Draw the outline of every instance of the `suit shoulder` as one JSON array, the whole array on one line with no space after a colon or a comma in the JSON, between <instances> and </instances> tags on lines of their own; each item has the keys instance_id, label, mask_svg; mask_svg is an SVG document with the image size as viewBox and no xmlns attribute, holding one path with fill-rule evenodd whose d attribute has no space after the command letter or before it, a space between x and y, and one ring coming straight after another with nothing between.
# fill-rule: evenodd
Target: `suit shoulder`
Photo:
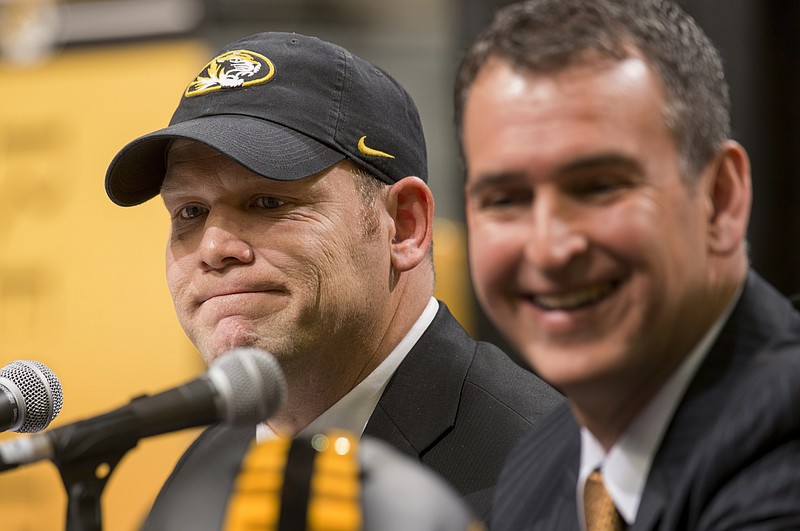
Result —
<instances>
[{"instance_id":1,"label":"suit shoulder","mask_svg":"<svg viewBox=\"0 0 800 531\"><path fill-rule=\"evenodd\" d=\"M480 389L484 393L506 406L531 423L564 401L564 396L532 372L518 365L504 352L494 345L478 341L474 357L467 374L466 382Z\"/></svg>"}]
</instances>

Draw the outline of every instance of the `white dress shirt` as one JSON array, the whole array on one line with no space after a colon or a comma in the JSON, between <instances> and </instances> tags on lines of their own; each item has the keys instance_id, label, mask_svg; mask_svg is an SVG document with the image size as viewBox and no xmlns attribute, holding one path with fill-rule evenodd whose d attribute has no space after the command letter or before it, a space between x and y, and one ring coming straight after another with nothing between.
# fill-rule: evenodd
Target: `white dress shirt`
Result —
<instances>
[{"instance_id":1,"label":"white dress shirt","mask_svg":"<svg viewBox=\"0 0 800 531\"><path fill-rule=\"evenodd\" d=\"M659 391L637 415L626 430L607 453L591 432L586 427L581 427L581 456L578 479L576 488L578 516L582 530L586 530L583 501L583 493L586 480L592 471L599 469L603 476L603 481L608 492L623 519L629 526L635 521L647 477L658 447L684 393L723 327L739 297L739 292L693 350Z\"/></svg>"},{"instance_id":2,"label":"white dress shirt","mask_svg":"<svg viewBox=\"0 0 800 531\"><path fill-rule=\"evenodd\" d=\"M359 437L362 435L367 423L382 395L391 377L413 347L432 322L438 310L438 301L432 297L423 312L406 335L381 363L369 375L338 401L298 433L297 437L310 437L318 433L323 433L333 428L347 430ZM256 435L258 442L278 437L264 422L257 425Z\"/></svg>"}]
</instances>

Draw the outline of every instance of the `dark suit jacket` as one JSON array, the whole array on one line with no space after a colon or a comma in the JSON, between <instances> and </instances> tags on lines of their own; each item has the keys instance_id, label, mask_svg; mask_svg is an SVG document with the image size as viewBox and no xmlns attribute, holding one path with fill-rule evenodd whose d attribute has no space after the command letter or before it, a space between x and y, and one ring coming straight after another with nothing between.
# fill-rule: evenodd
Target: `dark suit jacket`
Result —
<instances>
[{"instance_id":1,"label":"dark suit jacket","mask_svg":"<svg viewBox=\"0 0 800 531\"><path fill-rule=\"evenodd\" d=\"M491 501L492 490L506 454L534 421L562 401L562 396L531 373L519 367L495 346L472 340L450 313L442 302L432 323L396 370L366 426L365 434L384 440L438 472L465 497L478 515L485 516ZM219 529L236 470L255 433L255 427L233 428L217 424L205 431L186 452L165 484L156 500L146 523L145 529Z\"/></svg>"},{"instance_id":2,"label":"dark suit jacket","mask_svg":"<svg viewBox=\"0 0 800 531\"><path fill-rule=\"evenodd\" d=\"M741 297L727 323L686 391L657 451L643 493L639 511L631 530L800 529L800 317L788 301L751 271ZM576 486L580 454L579 427L564 404L539 421L510 454L498 482L492 514L491 531L558 530L577 530Z\"/></svg>"}]
</instances>

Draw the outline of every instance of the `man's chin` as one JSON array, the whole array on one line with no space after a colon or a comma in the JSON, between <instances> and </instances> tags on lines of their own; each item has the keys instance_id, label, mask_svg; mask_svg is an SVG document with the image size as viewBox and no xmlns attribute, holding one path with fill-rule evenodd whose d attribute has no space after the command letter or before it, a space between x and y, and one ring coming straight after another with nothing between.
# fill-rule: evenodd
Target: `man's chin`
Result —
<instances>
[{"instance_id":1,"label":"man's chin","mask_svg":"<svg viewBox=\"0 0 800 531\"><path fill-rule=\"evenodd\" d=\"M216 342L213 345L206 348L198 348L207 365L212 365L218 359L230 351L241 348L259 348L255 339L251 336L234 340L227 338L224 341Z\"/></svg>"},{"instance_id":2,"label":"man's chin","mask_svg":"<svg viewBox=\"0 0 800 531\"><path fill-rule=\"evenodd\" d=\"M522 353L522 359L530 369L553 386L559 388L567 388L587 382L599 377L606 368L602 366L602 358L590 348L582 348L579 344L566 346L535 342L529 342L517 350Z\"/></svg>"}]
</instances>

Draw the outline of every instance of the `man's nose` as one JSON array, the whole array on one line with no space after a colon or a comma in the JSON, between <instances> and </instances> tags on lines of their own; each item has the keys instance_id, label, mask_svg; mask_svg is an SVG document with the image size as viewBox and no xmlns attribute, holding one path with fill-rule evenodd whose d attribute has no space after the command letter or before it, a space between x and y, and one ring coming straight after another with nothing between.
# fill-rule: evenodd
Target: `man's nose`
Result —
<instances>
[{"instance_id":1,"label":"man's nose","mask_svg":"<svg viewBox=\"0 0 800 531\"><path fill-rule=\"evenodd\" d=\"M525 254L526 260L538 269L545 271L550 270L557 270L566 266L588 249L588 239L582 227L581 220L580 207L572 204L569 200L551 196L538 197L532 206L525 245Z\"/></svg>"},{"instance_id":2,"label":"man's nose","mask_svg":"<svg viewBox=\"0 0 800 531\"><path fill-rule=\"evenodd\" d=\"M222 269L233 264L244 264L251 263L254 258L254 251L246 236L244 227L232 220L219 215L209 215L200 245L199 253L203 264L210 269Z\"/></svg>"}]
</instances>

